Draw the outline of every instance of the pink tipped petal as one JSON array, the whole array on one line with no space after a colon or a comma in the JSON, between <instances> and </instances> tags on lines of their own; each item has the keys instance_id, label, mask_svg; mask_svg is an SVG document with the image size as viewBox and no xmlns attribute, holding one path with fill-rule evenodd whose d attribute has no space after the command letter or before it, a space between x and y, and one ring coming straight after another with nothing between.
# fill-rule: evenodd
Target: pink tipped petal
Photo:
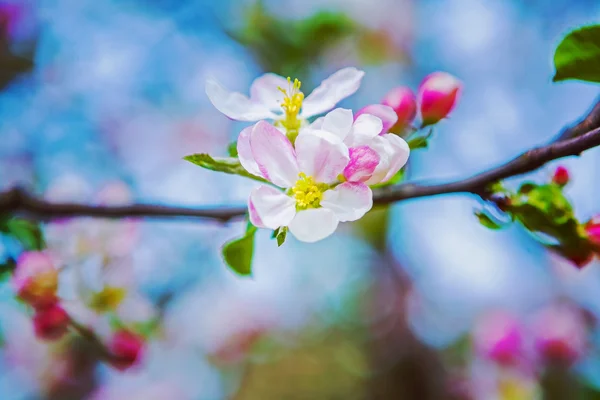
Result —
<instances>
[{"instance_id":1,"label":"pink tipped petal","mask_svg":"<svg viewBox=\"0 0 600 400\"><path fill-rule=\"evenodd\" d=\"M390 107L386 105L378 104L374 104L363 107L361 110L359 110L355 116L355 119L364 114L369 114L378 117L382 122L382 129L379 134L387 133L391 127L395 125L398 119L398 118L394 110Z\"/></svg>"},{"instance_id":2,"label":"pink tipped petal","mask_svg":"<svg viewBox=\"0 0 600 400\"><path fill-rule=\"evenodd\" d=\"M237 143L237 147L238 157L242 166L250 173L257 176L262 176L258 166L253 156L250 144L250 135L254 126L250 126L243 129L240 133Z\"/></svg>"},{"instance_id":3,"label":"pink tipped petal","mask_svg":"<svg viewBox=\"0 0 600 400\"><path fill-rule=\"evenodd\" d=\"M281 226L287 226L292 220L296 213L295 200L273 187L262 185L252 191L249 198L249 211L252 223L259 227L266 227L271 229L275 229Z\"/></svg>"},{"instance_id":4,"label":"pink tipped petal","mask_svg":"<svg viewBox=\"0 0 600 400\"><path fill-rule=\"evenodd\" d=\"M356 120L353 125L351 133L346 137L345 142L349 147L351 147L369 144L383 129L382 121L378 117L368 114L361 114Z\"/></svg>"},{"instance_id":5,"label":"pink tipped petal","mask_svg":"<svg viewBox=\"0 0 600 400\"><path fill-rule=\"evenodd\" d=\"M323 198L321 202L322 207L333 211L338 219L342 222L357 220L363 216L372 208L373 202L371 189L363 183L351 182L344 182L333 189L327 191L323 194Z\"/></svg>"},{"instance_id":6,"label":"pink tipped petal","mask_svg":"<svg viewBox=\"0 0 600 400\"><path fill-rule=\"evenodd\" d=\"M296 153L289 139L280 131L272 125L264 121L259 121L253 128L250 134L250 143L253 156L263 177L275 184L281 187L287 188L292 186L298 178L298 165L296 159Z\"/></svg>"},{"instance_id":7,"label":"pink tipped petal","mask_svg":"<svg viewBox=\"0 0 600 400\"><path fill-rule=\"evenodd\" d=\"M281 110L281 105L283 101L284 95L278 88L287 89L289 85L288 81L284 78L273 73L267 73L256 79L252 84L250 90L251 100L264 105L271 110Z\"/></svg>"},{"instance_id":8,"label":"pink tipped petal","mask_svg":"<svg viewBox=\"0 0 600 400\"><path fill-rule=\"evenodd\" d=\"M221 112L231 119L242 121L255 121L263 119L272 119L277 116L266 106L252 101L247 97L240 93L235 92L231 92L226 89L217 82L209 79L206 83L206 93L213 105Z\"/></svg>"},{"instance_id":9,"label":"pink tipped petal","mask_svg":"<svg viewBox=\"0 0 600 400\"><path fill-rule=\"evenodd\" d=\"M299 211L289 225L290 232L300 241L312 243L323 239L331 235L336 229L339 223L338 219L335 215L333 211L325 208L318 208L316 209L310 209Z\"/></svg>"},{"instance_id":10,"label":"pink tipped petal","mask_svg":"<svg viewBox=\"0 0 600 400\"><path fill-rule=\"evenodd\" d=\"M391 150L390 157L390 162L387 173L381 182L385 182L392 178L407 162L410 154L410 148L405 140L396 135L392 134L387 134L382 137L388 141Z\"/></svg>"},{"instance_id":11,"label":"pink tipped petal","mask_svg":"<svg viewBox=\"0 0 600 400\"><path fill-rule=\"evenodd\" d=\"M352 111L348 109L339 108L330 112L324 117L322 125L320 129L332 133L338 137L342 140L347 136L352 128L353 120ZM316 129L312 126L311 124L311 128Z\"/></svg>"},{"instance_id":12,"label":"pink tipped petal","mask_svg":"<svg viewBox=\"0 0 600 400\"><path fill-rule=\"evenodd\" d=\"M330 183L335 181L339 174L341 174L349 161L349 150L339 138L328 132L324 131L307 131L298 136L296 140L296 147L299 169L307 175L313 177L318 183Z\"/></svg>"},{"instance_id":13,"label":"pink tipped petal","mask_svg":"<svg viewBox=\"0 0 600 400\"><path fill-rule=\"evenodd\" d=\"M343 172L345 179L352 182L365 182L371 177L380 161L380 156L376 151L367 146L360 146L358 147L354 147L349 149L350 160Z\"/></svg>"},{"instance_id":14,"label":"pink tipped petal","mask_svg":"<svg viewBox=\"0 0 600 400\"><path fill-rule=\"evenodd\" d=\"M347 67L336 72L326 79L304 100L301 115L305 119L333 109L338 102L347 97L355 93L359 88L364 72L352 67Z\"/></svg>"}]
</instances>

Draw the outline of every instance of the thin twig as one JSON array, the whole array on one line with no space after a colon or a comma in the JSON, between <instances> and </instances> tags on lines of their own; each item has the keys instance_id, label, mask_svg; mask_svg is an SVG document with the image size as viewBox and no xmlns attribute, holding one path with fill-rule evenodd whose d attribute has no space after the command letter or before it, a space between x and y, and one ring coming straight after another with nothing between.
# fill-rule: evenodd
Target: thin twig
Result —
<instances>
[{"instance_id":1,"label":"thin twig","mask_svg":"<svg viewBox=\"0 0 600 400\"><path fill-rule=\"evenodd\" d=\"M548 162L564 157L578 155L589 149L600 146L600 100L598 100L587 115L579 123L566 128L547 145L534 148L497 167L465 179L439 184L430 184L406 183L374 190L374 204L386 204L411 199L453 193L470 193L486 198L489 185L503 179L524 174L536 170ZM72 217L125 218L139 218L143 217L162 218L171 218L180 217L208 219L226 222L244 216L247 211L246 207L214 207L192 208L145 204L137 204L122 206L93 205L69 203L52 203L34 196L19 187L0 193L0 214L22 213L43 220L48 220Z\"/></svg>"}]
</instances>

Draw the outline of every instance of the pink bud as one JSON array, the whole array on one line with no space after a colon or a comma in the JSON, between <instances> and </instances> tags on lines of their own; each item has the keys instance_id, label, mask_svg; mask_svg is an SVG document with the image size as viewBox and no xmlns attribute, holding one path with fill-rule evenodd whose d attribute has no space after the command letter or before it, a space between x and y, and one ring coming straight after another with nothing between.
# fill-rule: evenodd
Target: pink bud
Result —
<instances>
[{"instance_id":1,"label":"pink bud","mask_svg":"<svg viewBox=\"0 0 600 400\"><path fill-rule=\"evenodd\" d=\"M552 181L556 184L560 186L565 186L569 181L569 174L568 170L564 167L560 166L556 168L556 169L553 176Z\"/></svg>"},{"instance_id":2,"label":"pink bud","mask_svg":"<svg viewBox=\"0 0 600 400\"><path fill-rule=\"evenodd\" d=\"M585 225L585 231L589 240L596 245L600 246L600 216L596 216L589 220Z\"/></svg>"},{"instance_id":3,"label":"pink bud","mask_svg":"<svg viewBox=\"0 0 600 400\"><path fill-rule=\"evenodd\" d=\"M550 307L540 312L535 319L533 329L535 344L535 348L542 361L549 362L554 362L569 365L573 364L583 356L586 346L586 335L585 322L582 315L576 310L565 306L558 307Z\"/></svg>"},{"instance_id":4,"label":"pink bud","mask_svg":"<svg viewBox=\"0 0 600 400\"><path fill-rule=\"evenodd\" d=\"M56 293L58 285L58 272L55 268L51 259L46 253L37 251L23 252L18 259L16 268L12 279L12 283L19 297L24 301L35 307L41 307L50 305L56 302Z\"/></svg>"},{"instance_id":5,"label":"pink bud","mask_svg":"<svg viewBox=\"0 0 600 400\"><path fill-rule=\"evenodd\" d=\"M70 320L69 316L61 306L57 304L54 304L47 307L37 308L33 320L35 333L38 338L46 340L56 340L63 336L67 331Z\"/></svg>"},{"instance_id":6,"label":"pink bud","mask_svg":"<svg viewBox=\"0 0 600 400\"><path fill-rule=\"evenodd\" d=\"M380 104L371 104L373 105L368 105L360 109L354 116L355 121L360 115L365 114L369 114L377 117L381 119L383 126L382 131L379 133L382 134L387 133L396 123L398 118L396 114L392 108L388 106Z\"/></svg>"},{"instance_id":7,"label":"pink bud","mask_svg":"<svg viewBox=\"0 0 600 400\"><path fill-rule=\"evenodd\" d=\"M128 330L118 330L113 336L109 345L109 348L114 357L110 364L122 371L127 369L138 363L141 357L145 343L144 338Z\"/></svg>"},{"instance_id":8,"label":"pink bud","mask_svg":"<svg viewBox=\"0 0 600 400\"><path fill-rule=\"evenodd\" d=\"M473 335L474 342L477 352L486 358L504 366L514 365L518 363L523 354L523 331L522 327L516 319L510 314L503 312L494 312L487 315L480 320L476 326Z\"/></svg>"},{"instance_id":9,"label":"pink bud","mask_svg":"<svg viewBox=\"0 0 600 400\"><path fill-rule=\"evenodd\" d=\"M401 86L392 89L385 95L381 103L390 107L393 109L397 116L397 122L395 126L399 129L403 129L404 128L413 121L416 115L417 105L415 96L410 88Z\"/></svg>"},{"instance_id":10,"label":"pink bud","mask_svg":"<svg viewBox=\"0 0 600 400\"><path fill-rule=\"evenodd\" d=\"M447 117L454 107L462 87L461 82L453 76L444 72L434 72L426 77L420 84L418 94L418 100L423 122L423 126L432 125Z\"/></svg>"}]
</instances>

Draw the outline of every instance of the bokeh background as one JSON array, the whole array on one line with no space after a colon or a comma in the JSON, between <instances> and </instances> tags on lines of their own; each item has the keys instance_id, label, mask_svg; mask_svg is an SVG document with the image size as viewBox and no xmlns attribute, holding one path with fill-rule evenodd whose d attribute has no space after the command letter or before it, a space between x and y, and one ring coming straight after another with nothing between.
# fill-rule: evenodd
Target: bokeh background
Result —
<instances>
[{"instance_id":1,"label":"bokeh background","mask_svg":"<svg viewBox=\"0 0 600 400\"><path fill-rule=\"evenodd\" d=\"M472 210L484 206L470 195L452 195L404 202L377 210L358 223L344 225L334 236L313 245L290 239L279 249L266 230L257 235L253 278L240 278L226 268L220 256L221 244L243 232L245 224L190 220L62 220L43 225L47 244L62 266L60 290L65 299L77 299L78 293L101 282L117 281L131 293L131 303L119 310L122 318L143 321L156 317L159 326L137 367L121 372L98 360L87 342L74 336L50 344L35 338L30 315L6 280L0 290L0 399L471 399L600 398L600 373L596 321L600 313L600 273L596 261L581 271L545 250L519 226L493 232L479 225ZM112 204L136 202L191 206L242 205L254 183L239 177L210 173L182 160L185 155L202 152L223 156L243 125L229 120L213 108L204 92L204 80L213 76L232 89L246 92L255 76L268 71L299 78L308 90L339 68L352 65L367 71L359 92L341 104L355 109L379 101L390 88L404 84L415 89L426 74L438 70L448 71L464 82L464 91L455 111L436 131L428 149L412 152L407 179L437 182L469 176L550 139L559 129L584 114L599 92L595 86L578 83L551 84L553 50L563 34L577 25L597 21L600 4L593 0L520 1L516 0L247 0L0 0L0 184L3 190L19 185L48 200ZM600 212L598 149L562 162L573 174L567 193L582 220ZM490 348L508 331L517 330L523 342L518 361L505 366L490 357ZM570 367L533 355L545 333L565 339L553 355L576 354ZM9 237L0 241L0 253L6 259L20 250ZM556 163L532 174L531 180L548 180ZM74 306L71 312L85 321L90 315ZM99 334L110 328L99 322Z\"/></svg>"}]
</instances>

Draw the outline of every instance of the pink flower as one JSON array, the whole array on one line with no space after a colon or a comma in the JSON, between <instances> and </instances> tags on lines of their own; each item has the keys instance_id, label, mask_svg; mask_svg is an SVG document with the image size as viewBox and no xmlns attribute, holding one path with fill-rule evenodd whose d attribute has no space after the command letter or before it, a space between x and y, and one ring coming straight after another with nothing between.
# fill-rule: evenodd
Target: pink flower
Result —
<instances>
[{"instance_id":1,"label":"pink flower","mask_svg":"<svg viewBox=\"0 0 600 400\"><path fill-rule=\"evenodd\" d=\"M23 252L18 259L17 264L12 280L12 284L20 298L31 305L38 307L45 306L55 303L57 299L56 294L58 286L58 272L51 259L46 253L37 251Z\"/></svg>"},{"instance_id":2,"label":"pink flower","mask_svg":"<svg viewBox=\"0 0 600 400\"><path fill-rule=\"evenodd\" d=\"M402 129L412 122L416 115L416 110L417 108L415 96L410 88L401 86L392 89L385 95L381 103L390 107L393 109L397 117L397 121L396 126L398 129Z\"/></svg>"},{"instance_id":3,"label":"pink flower","mask_svg":"<svg viewBox=\"0 0 600 400\"><path fill-rule=\"evenodd\" d=\"M485 315L478 323L473 333L475 347L480 355L502 365L514 365L518 363L523 354L523 331L522 327L519 323L512 315L502 312L496 312Z\"/></svg>"},{"instance_id":4,"label":"pink flower","mask_svg":"<svg viewBox=\"0 0 600 400\"><path fill-rule=\"evenodd\" d=\"M570 178L568 170L564 167L562 166L558 166L560 167L557 167L552 178L552 181L556 184L560 186L564 186L569 182L569 178Z\"/></svg>"},{"instance_id":5,"label":"pink flower","mask_svg":"<svg viewBox=\"0 0 600 400\"><path fill-rule=\"evenodd\" d=\"M392 134L380 134L386 130L382 127L384 123L380 118L370 114L362 114L353 119L351 110L338 108L332 111L325 116L316 120L309 127L304 129L300 134L311 132L315 130L322 130L335 134L350 150L350 161L344 170L343 175L347 181L354 181L363 182L369 185L386 182L394 176L407 162L410 152L408 144L399 136ZM380 105L381 110L390 109L389 107Z\"/></svg>"},{"instance_id":6,"label":"pink flower","mask_svg":"<svg viewBox=\"0 0 600 400\"><path fill-rule=\"evenodd\" d=\"M55 303L47 307L37 308L33 320L35 333L38 338L46 340L56 340L62 337L67 332L70 320L69 316L65 310L59 305Z\"/></svg>"},{"instance_id":7,"label":"pink flower","mask_svg":"<svg viewBox=\"0 0 600 400\"><path fill-rule=\"evenodd\" d=\"M111 361L111 365L120 370L124 370L128 369L139 362L145 345L144 338L132 332L125 330L118 330L113 336L109 344L109 348L115 359Z\"/></svg>"},{"instance_id":8,"label":"pink flower","mask_svg":"<svg viewBox=\"0 0 600 400\"><path fill-rule=\"evenodd\" d=\"M535 343L535 348L541 360L548 362L555 362L570 365L576 362L584 355L587 344L585 322L582 315L575 309L565 306L554 306L542 310L535 318L533 328Z\"/></svg>"},{"instance_id":9,"label":"pink flower","mask_svg":"<svg viewBox=\"0 0 600 400\"><path fill-rule=\"evenodd\" d=\"M434 72L426 77L419 86L418 97L418 101L424 126L430 125L434 124L447 117L454 107L462 87L461 82L453 76L444 72Z\"/></svg>"},{"instance_id":10,"label":"pink flower","mask_svg":"<svg viewBox=\"0 0 600 400\"><path fill-rule=\"evenodd\" d=\"M241 93L231 92L224 88L214 80L208 80L206 84L206 92L210 100L217 109L231 119L243 121L256 121L264 119L272 119L289 130L298 130L306 119L333 109L338 102L356 92L360 85L364 72L352 67L347 67L336 72L322 82L311 94L304 98L304 94L300 90L301 85L298 80L292 81L272 73L268 73L256 79L251 85L249 98Z\"/></svg>"},{"instance_id":11,"label":"pink flower","mask_svg":"<svg viewBox=\"0 0 600 400\"><path fill-rule=\"evenodd\" d=\"M297 239L307 242L315 242L332 234L340 222L357 220L372 208L372 193L370 188L362 182L345 182L337 185L338 176L343 173L350 160L349 149L335 134L322 130L313 130L301 133L295 141L295 148L286 136L272 125L264 121L260 122L243 130L240 134L237 145L240 162L246 170L255 175L261 176L284 190L264 185L253 190L249 198L249 209L250 221L257 227L273 229L288 226L290 231ZM351 116L348 126L352 126Z\"/></svg>"}]
</instances>

